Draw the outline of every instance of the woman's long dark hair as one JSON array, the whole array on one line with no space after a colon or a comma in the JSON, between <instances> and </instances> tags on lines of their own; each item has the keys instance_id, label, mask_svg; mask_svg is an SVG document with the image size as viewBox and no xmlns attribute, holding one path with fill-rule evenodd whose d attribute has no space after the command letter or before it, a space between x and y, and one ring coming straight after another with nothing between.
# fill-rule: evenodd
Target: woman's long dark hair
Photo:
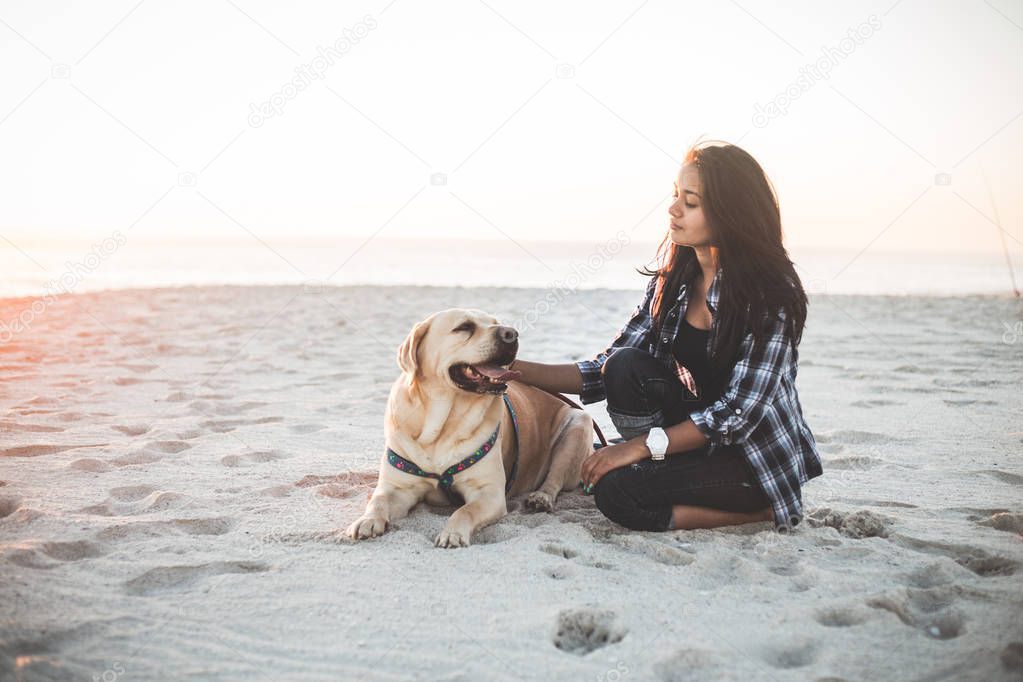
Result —
<instances>
[{"instance_id":1,"label":"woman's long dark hair","mask_svg":"<svg viewBox=\"0 0 1023 682\"><path fill-rule=\"evenodd\" d=\"M722 272L718 308L715 314L711 363L714 377L711 395L719 395L738 357L742 341L748 331L753 332L755 348L761 348L772 320L783 310L788 334L796 345L800 342L807 312L807 298L799 278L784 246L779 207L775 193L761 166L747 152L736 146L717 141L696 144L688 150L684 162L698 167L702 187L701 202L714 245L718 250L718 265ZM672 243L669 230L657 251L658 267L653 270L643 267L641 274L663 278L652 303L654 338L658 338L666 316L676 299L682 282L691 283L701 272L694 249Z\"/></svg>"}]
</instances>

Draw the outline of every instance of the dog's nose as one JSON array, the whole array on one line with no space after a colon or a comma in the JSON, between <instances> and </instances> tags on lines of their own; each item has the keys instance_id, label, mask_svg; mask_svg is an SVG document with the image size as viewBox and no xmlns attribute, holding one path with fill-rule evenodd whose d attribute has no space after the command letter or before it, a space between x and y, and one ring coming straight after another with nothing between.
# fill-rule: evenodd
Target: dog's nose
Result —
<instances>
[{"instance_id":1,"label":"dog's nose","mask_svg":"<svg viewBox=\"0 0 1023 682\"><path fill-rule=\"evenodd\" d=\"M518 336L517 330L511 327L503 326L498 328L497 332L499 340L505 343L511 343L516 341Z\"/></svg>"}]
</instances>

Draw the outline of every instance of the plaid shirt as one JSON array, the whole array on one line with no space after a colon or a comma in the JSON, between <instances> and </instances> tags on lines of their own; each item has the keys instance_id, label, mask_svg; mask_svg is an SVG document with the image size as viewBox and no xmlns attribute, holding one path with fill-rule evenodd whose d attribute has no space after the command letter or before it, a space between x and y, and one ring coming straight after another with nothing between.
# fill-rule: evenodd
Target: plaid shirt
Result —
<instances>
[{"instance_id":1,"label":"plaid shirt","mask_svg":"<svg viewBox=\"0 0 1023 682\"><path fill-rule=\"evenodd\" d=\"M814 439L804 419L795 387L798 352L785 330L784 313L779 313L761 347L753 353L753 333L748 330L741 346L739 359L721 396L705 408L690 413L690 419L709 440L708 455L719 445L737 444L742 448L763 490L771 501L777 531L788 532L802 520L801 485L822 473L821 462ZM691 374L674 359L673 349L688 303L686 283L681 285L676 305L670 310L659 339L652 339L652 301L662 278L651 277L643 300L608 348L591 359L574 362L582 372L583 384L580 401L585 404L601 401L606 397L601 369L607 358L620 347L636 347L647 351L677 373L683 384L695 394L697 390ZM707 305L715 322L723 271L719 270L707 292ZM712 324L712 332L708 339L708 356L712 347L716 324Z\"/></svg>"}]
</instances>

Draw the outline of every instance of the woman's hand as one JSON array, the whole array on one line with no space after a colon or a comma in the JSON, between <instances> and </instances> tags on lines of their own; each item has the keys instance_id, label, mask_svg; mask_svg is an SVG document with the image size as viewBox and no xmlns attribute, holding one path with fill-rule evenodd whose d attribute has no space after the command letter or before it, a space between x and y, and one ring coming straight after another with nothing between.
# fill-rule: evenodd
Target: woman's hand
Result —
<instances>
[{"instance_id":1,"label":"woman's hand","mask_svg":"<svg viewBox=\"0 0 1023 682\"><path fill-rule=\"evenodd\" d=\"M581 480L583 485L584 493L590 494L598 481L608 472L649 458L650 452L645 443L645 436L639 436L619 444L608 445L597 450L583 461L581 472Z\"/></svg>"}]
</instances>

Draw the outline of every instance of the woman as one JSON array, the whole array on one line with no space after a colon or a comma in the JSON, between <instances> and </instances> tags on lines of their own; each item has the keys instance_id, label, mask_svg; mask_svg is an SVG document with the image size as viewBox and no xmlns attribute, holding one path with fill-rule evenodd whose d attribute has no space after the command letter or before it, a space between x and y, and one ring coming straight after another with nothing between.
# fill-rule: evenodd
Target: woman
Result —
<instances>
[{"instance_id":1,"label":"woman","mask_svg":"<svg viewBox=\"0 0 1023 682\"><path fill-rule=\"evenodd\" d=\"M590 360L554 365L518 360L513 365L524 382L553 392L576 393L585 405L606 398L608 414L625 441L599 449L584 462L581 474L585 491L594 493L597 507L611 520L635 530L695 529L773 520L778 531L788 531L802 519L801 485L823 472L815 441L805 422L795 387L797 351L806 318L807 298L782 242L780 213L776 197L761 167L748 153L733 145L713 143L691 147L676 179L668 233L658 250L659 268L639 271L651 278L642 301L609 347Z\"/></svg>"}]
</instances>

